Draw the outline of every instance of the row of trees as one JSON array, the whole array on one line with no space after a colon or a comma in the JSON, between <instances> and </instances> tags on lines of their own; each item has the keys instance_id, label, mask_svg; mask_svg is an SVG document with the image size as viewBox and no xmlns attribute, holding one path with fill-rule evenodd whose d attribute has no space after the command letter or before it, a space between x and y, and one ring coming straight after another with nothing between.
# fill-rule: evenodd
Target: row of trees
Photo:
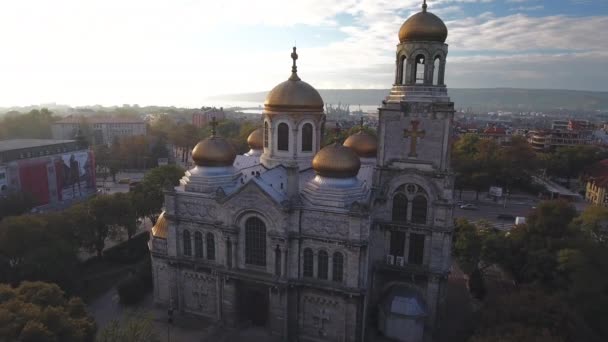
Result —
<instances>
[{"instance_id":1,"label":"row of trees","mask_svg":"<svg viewBox=\"0 0 608 342\"><path fill-rule=\"evenodd\" d=\"M534 152L524 137L514 136L510 144L502 146L494 140L481 138L477 135L465 134L455 142L452 153L452 164L456 174L456 187L461 193L465 189L475 190L478 194L492 186L499 185L509 191L516 190L539 191L531 185L531 176L543 170L547 176L564 178L568 180L578 177L584 169L595 162L608 157L608 153L604 152L593 146L583 146L565 147L548 154L539 154Z\"/></svg>"},{"instance_id":2,"label":"row of trees","mask_svg":"<svg viewBox=\"0 0 608 342\"><path fill-rule=\"evenodd\" d=\"M465 273L471 276L471 291L480 298L484 296L483 276L487 266L497 265L514 279L519 289L511 294L490 298L481 313L481 322L472 341L491 341L501 335L502 341L536 340L543 341L591 341L608 339L608 328L605 324L608 313L608 249L605 229L608 217L608 208L591 207L579 216L573 206L565 201L542 202L529 216L526 224L517 226L508 233L498 232L489 227L475 226L464 220L458 221L455 235L454 254ZM474 284L475 279L481 283Z\"/></svg>"},{"instance_id":3,"label":"row of trees","mask_svg":"<svg viewBox=\"0 0 608 342\"><path fill-rule=\"evenodd\" d=\"M56 119L48 109L44 108L40 110L32 110L28 113L12 112L7 113L0 122L0 140L19 138L32 138L47 139L52 138L51 125Z\"/></svg>"},{"instance_id":4,"label":"row of trees","mask_svg":"<svg viewBox=\"0 0 608 342\"><path fill-rule=\"evenodd\" d=\"M186 162L188 154L199 141L208 137L211 135L211 128L209 124L201 129L189 123L175 123L173 119L166 115L162 115L150 126L150 133L159 138L182 150L182 161ZM261 126L261 122L229 120L223 120L218 122L217 127L217 133L224 138L233 144L238 153L245 153L249 149L246 142L247 137L252 131Z\"/></svg>"},{"instance_id":5,"label":"row of trees","mask_svg":"<svg viewBox=\"0 0 608 342\"><path fill-rule=\"evenodd\" d=\"M126 235L130 239L136 232L140 221L147 218L154 223L160 212L163 202L162 188L167 185L176 185L184 171L174 166L164 166L153 170L146 175L141 183L132 192L96 196L87 201L75 205L62 212L33 215L10 216L0 220L0 282L16 284L24 280L37 280L53 282L68 290L76 288L75 271L79 265L78 254L82 249L93 252L102 257L107 239L114 239L120 235Z\"/></svg>"}]
</instances>

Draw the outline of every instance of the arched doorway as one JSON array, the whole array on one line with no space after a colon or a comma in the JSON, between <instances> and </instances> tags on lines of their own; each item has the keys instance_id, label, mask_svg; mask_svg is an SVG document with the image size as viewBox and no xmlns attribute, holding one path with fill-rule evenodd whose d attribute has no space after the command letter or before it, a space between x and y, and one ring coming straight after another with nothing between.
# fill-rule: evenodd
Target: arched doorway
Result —
<instances>
[{"instance_id":1,"label":"arched doorway","mask_svg":"<svg viewBox=\"0 0 608 342\"><path fill-rule=\"evenodd\" d=\"M244 281L240 281L237 286L238 296L238 309L241 323L248 325L250 324L255 326L264 327L267 325L269 313L269 288L263 285Z\"/></svg>"}]
</instances>

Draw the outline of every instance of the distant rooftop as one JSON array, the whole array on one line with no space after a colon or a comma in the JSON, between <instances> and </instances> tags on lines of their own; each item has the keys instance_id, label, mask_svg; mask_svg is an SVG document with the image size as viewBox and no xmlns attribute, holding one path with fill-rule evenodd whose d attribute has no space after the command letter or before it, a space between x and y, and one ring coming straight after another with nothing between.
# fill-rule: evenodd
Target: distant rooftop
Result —
<instances>
[{"instance_id":1,"label":"distant rooftop","mask_svg":"<svg viewBox=\"0 0 608 342\"><path fill-rule=\"evenodd\" d=\"M10 140L0 140L0 152L22 149L44 146L54 145L66 143L74 142L74 140L65 140L43 139L12 139Z\"/></svg>"},{"instance_id":2,"label":"distant rooftop","mask_svg":"<svg viewBox=\"0 0 608 342\"><path fill-rule=\"evenodd\" d=\"M78 116L80 115L74 116L73 115L62 118L54 123L61 124L77 124L85 122L91 124L117 123L134 123L141 124L146 123L142 119L136 118L114 117L96 117Z\"/></svg>"}]
</instances>

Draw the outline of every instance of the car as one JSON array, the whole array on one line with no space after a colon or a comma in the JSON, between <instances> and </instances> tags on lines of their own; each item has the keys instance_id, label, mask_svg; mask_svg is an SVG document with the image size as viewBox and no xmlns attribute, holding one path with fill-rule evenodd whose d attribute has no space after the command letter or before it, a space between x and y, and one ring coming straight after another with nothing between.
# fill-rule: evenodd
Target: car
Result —
<instances>
[{"instance_id":1,"label":"car","mask_svg":"<svg viewBox=\"0 0 608 342\"><path fill-rule=\"evenodd\" d=\"M497 217L497 219L502 220L511 221L515 221L515 216L510 214L499 214Z\"/></svg>"},{"instance_id":2,"label":"car","mask_svg":"<svg viewBox=\"0 0 608 342\"><path fill-rule=\"evenodd\" d=\"M464 205L460 205L460 209L469 210L476 210L478 209L476 205L472 204L462 204Z\"/></svg>"}]
</instances>

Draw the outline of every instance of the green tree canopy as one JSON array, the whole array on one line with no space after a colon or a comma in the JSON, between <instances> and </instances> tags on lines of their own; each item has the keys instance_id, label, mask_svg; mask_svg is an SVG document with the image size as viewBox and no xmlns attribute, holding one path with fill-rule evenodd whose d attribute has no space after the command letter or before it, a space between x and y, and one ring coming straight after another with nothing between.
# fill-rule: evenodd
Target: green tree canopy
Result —
<instances>
[{"instance_id":1,"label":"green tree canopy","mask_svg":"<svg viewBox=\"0 0 608 342\"><path fill-rule=\"evenodd\" d=\"M93 341L96 328L94 320L86 311L84 303L78 298L66 298L64 292L55 284L39 282L23 282L20 286L13 288L5 284L0 284L0 340L5 341L43 342L49 341L82 342Z\"/></svg>"}]
</instances>

